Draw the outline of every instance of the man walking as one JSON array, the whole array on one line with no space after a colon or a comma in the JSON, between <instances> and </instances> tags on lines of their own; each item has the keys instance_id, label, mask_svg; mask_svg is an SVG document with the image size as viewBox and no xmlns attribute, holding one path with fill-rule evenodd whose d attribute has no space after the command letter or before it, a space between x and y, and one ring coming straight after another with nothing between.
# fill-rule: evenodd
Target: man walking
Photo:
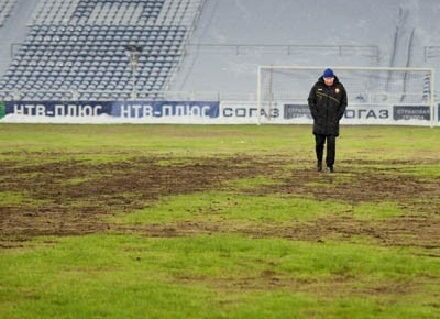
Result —
<instances>
[{"instance_id":1,"label":"man walking","mask_svg":"<svg viewBox=\"0 0 440 319\"><path fill-rule=\"evenodd\" d=\"M329 173L333 173L333 168L335 156L335 137L339 136L339 122L343 116L347 105L347 99L346 92L342 84L334 74L332 69L326 68L323 73L311 90L308 99L308 103L313 121L313 131L316 141L316 151L318 172L322 172L322 162L324 145L327 141L327 153L326 162Z\"/></svg>"}]
</instances>

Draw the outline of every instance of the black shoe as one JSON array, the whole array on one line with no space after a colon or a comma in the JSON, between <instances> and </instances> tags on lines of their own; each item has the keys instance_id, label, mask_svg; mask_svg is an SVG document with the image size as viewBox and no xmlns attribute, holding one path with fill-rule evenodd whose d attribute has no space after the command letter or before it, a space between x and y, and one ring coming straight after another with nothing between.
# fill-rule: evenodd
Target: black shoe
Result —
<instances>
[{"instance_id":1,"label":"black shoe","mask_svg":"<svg viewBox=\"0 0 440 319\"><path fill-rule=\"evenodd\" d=\"M320 162L318 162L317 166L317 170L318 172L322 172L322 163Z\"/></svg>"},{"instance_id":2,"label":"black shoe","mask_svg":"<svg viewBox=\"0 0 440 319\"><path fill-rule=\"evenodd\" d=\"M334 173L334 170L332 166L331 166L327 168L328 173Z\"/></svg>"}]
</instances>

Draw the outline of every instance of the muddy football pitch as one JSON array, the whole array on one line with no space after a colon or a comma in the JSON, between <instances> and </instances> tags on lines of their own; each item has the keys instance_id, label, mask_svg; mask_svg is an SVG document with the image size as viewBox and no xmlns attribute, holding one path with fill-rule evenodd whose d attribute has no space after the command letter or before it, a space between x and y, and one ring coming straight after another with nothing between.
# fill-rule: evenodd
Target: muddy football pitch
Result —
<instances>
[{"instance_id":1,"label":"muddy football pitch","mask_svg":"<svg viewBox=\"0 0 440 319\"><path fill-rule=\"evenodd\" d=\"M337 141L335 174L316 172L313 137L309 126L273 125L202 126L168 125L38 125L1 124L0 130L0 318L440 318L440 129L404 126L344 126Z\"/></svg>"}]
</instances>

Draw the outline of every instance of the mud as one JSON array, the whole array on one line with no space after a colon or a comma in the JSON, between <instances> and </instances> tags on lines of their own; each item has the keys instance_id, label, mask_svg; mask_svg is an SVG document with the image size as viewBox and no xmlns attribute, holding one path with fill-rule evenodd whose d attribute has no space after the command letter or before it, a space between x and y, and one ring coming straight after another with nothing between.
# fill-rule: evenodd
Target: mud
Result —
<instances>
[{"instance_id":1,"label":"mud","mask_svg":"<svg viewBox=\"0 0 440 319\"><path fill-rule=\"evenodd\" d=\"M5 162L0 166L0 191L24 193L25 197L20 203L0 204L0 248L15 247L22 241L37 235L75 235L102 232L141 233L147 236L168 237L218 233L239 233L258 238L272 237L319 242L329 240L352 240L361 235L382 245L415 246L432 250L432 254L438 256L440 247L440 180L435 178L414 176L404 173L405 166L418 164L413 162L381 161L344 161L338 166L336 174L317 173L309 162L295 164L308 168L286 168L292 162L288 157L272 156L259 157L241 156L231 157L177 158L170 156L135 157L123 162L96 165L82 160L70 160L48 164L21 165L17 163ZM275 224L259 225L233 223L228 221L214 222L183 221L162 225L135 226L106 223L106 216L128 212L147 206L163 197L214 189L231 189L225 182L230 180L263 176L276 180L274 185L232 190L236 192L257 196L270 194L337 200L356 205L363 202L397 202L406 213L402 216L383 220L358 220L354 218L333 216L306 222L292 221L288 226Z\"/></svg>"},{"instance_id":2,"label":"mud","mask_svg":"<svg viewBox=\"0 0 440 319\"><path fill-rule=\"evenodd\" d=\"M440 195L440 178L435 178L414 176L402 172L405 166L394 164L385 165L376 161L376 165L380 165L384 167L369 165L358 165L349 166L345 164L338 168L335 174L319 173L312 169L294 169L287 173L285 177L281 179L279 184L267 187L259 190L259 194L265 194L276 193L309 196L324 200L328 199L339 200L346 202L373 202L394 201L403 202L401 204L417 202L422 205L426 202L430 208L439 213L440 206L433 205L433 200L438 202Z\"/></svg>"},{"instance_id":3,"label":"mud","mask_svg":"<svg viewBox=\"0 0 440 319\"><path fill-rule=\"evenodd\" d=\"M65 235L91 233L109 229L112 226L102 221L104 216L138 209L164 196L186 194L220 187L223 181L266 174L271 171L271 166L266 163L259 163L257 159L249 157L217 158L194 158L180 159L181 164L172 164L175 159L164 157L140 157L121 163L93 165L86 162L73 160L51 164L22 166L11 164L2 165L0 169L0 191L26 193L26 199L16 204L4 204L0 206L0 233L2 237L22 239L33 235Z\"/></svg>"},{"instance_id":4,"label":"mud","mask_svg":"<svg viewBox=\"0 0 440 319\"><path fill-rule=\"evenodd\" d=\"M305 293L312 294L322 299L332 299L336 297L363 297L371 295L386 297L398 297L411 295L423 289L423 285L430 280L418 277L418 280L396 281L389 280L380 282L362 282L362 278L358 278L348 275L334 275L327 278L297 278L284 274L267 270L258 275L239 278L235 277L225 278L199 277L181 276L176 278L176 283L189 285L202 284L217 290L238 293L245 291L260 291L265 292L273 290L280 290L291 291L297 293Z\"/></svg>"},{"instance_id":5,"label":"mud","mask_svg":"<svg viewBox=\"0 0 440 319\"><path fill-rule=\"evenodd\" d=\"M134 226L114 226L111 231L121 233L139 233L149 237L159 237L163 238L198 235L202 234L207 235L218 233L232 233L243 234L253 238L281 238L293 240L309 241L319 243L330 241L348 241L355 242L359 240L385 246L407 246L418 247L428 251L427 255L436 257L440 257L440 220L426 217L411 217L404 216L380 221L368 220L358 220L348 217L334 217L322 218L306 222L293 222L288 225L282 226L276 224L260 225L253 225L247 224L243 226L236 222L225 221L219 222L196 222L184 221L176 223Z\"/></svg>"}]
</instances>

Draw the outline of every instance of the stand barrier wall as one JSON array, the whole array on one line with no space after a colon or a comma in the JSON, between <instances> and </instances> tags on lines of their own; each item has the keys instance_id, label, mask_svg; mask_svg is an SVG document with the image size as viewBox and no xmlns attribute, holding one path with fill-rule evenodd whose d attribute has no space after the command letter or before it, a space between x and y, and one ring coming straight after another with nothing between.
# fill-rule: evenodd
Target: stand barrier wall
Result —
<instances>
[{"instance_id":1,"label":"stand barrier wall","mask_svg":"<svg viewBox=\"0 0 440 319\"><path fill-rule=\"evenodd\" d=\"M137 100L133 101L16 101L0 102L0 123L82 123L86 124L101 123L105 124L118 123L150 123L195 124L311 124L312 120L306 103L295 101L279 101L270 107L269 111L257 108L257 103L253 101L173 101L166 100L145 101ZM340 124L364 124L407 125L431 125L431 116L434 116L435 127L440 125L440 102L435 105L435 114L431 114L430 105L404 103L396 104L361 104L351 103L345 112Z\"/></svg>"}]
</instances>

